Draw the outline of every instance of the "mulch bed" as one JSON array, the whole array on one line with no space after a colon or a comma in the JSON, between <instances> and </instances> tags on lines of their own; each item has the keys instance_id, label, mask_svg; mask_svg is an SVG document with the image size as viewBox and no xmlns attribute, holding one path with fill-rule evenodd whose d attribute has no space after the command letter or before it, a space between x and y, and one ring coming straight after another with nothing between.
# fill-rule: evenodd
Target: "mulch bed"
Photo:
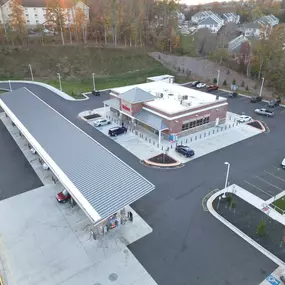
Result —
<instances>
[{"instance_id":1,"label":"mulch bed","mask_svg":"<svg viewBox=\"0 0 285 285\"><path fill-rule=\"evenodd\" d=\"M176 163L177 161L172 158L166 154L162 153L149 159L148 160L155 163L166 164Z\"/></svg>"},{"instance_id":2,"label":"mulch bed","mask_svg":"<svg viewBox=\"0 0 285 285\"><path fill-rule=\"evenodd\" d=\"M94 114L85 116L83 117L88 120L101 117L99 114Z\"/></svg>"},{"instance_id":3,"label":"mulch bed","mask_svg":"<svg viewBox=\"0 0 285 285\"><path fill-rule=\"evenodd\" d=\"M261 123L258 122L258 121L254 121L247 124L258 129L263 130L263 128L261 124Z\"/></svg>"},{"instance_id":4,"label":"mulch bed","mask_svg":"<svg viewBox=\"0 0 285 285\"><path fill-rule=\"evenodd\" d=\"M247 202L237 196L233 194L228 195L232 195L232 199L235 203L235 209L230 209L229 205L226 199L221 199L220 203L218 208L218 197L214 200L213 205L214 209L223 217L243 232L262 246L280 259L285 262L285 239L283 243L283 238L285 235L285 226L276 221L272 219L267 215ZM259 224L262 219L263 219L266 225L266 235L261 237L257 235L256 231Z\"/></svg>"}]
</instances>

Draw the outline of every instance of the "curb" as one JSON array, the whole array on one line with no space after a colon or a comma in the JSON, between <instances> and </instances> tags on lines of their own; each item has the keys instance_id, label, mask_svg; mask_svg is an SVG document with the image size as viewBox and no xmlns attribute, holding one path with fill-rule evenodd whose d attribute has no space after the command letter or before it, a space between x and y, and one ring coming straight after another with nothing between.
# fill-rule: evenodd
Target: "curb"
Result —
<instances>
[{"instance_id":1,"label":"curb","mask_svg":"<svg viewBox=\"0 0 285 285\"><path fill-rule=\"evenodd\" d=\"M224 193L224 190L220 190L212 195L208 200L207 203L207 207L210 213L217 219L246 241L247 242L258 250L278 265L281 266L285 266L285 263L273 254L266 249L260 245L255 241L249 237L219 214L215 211L212 204L215 198Z\"/></svg>"}]
</instances>

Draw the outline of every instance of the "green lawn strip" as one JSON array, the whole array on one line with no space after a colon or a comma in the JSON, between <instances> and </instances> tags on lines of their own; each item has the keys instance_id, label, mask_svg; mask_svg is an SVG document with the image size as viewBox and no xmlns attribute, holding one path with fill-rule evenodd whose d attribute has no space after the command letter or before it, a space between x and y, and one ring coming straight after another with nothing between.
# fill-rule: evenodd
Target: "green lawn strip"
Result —
<instances>
[{"instance_id":1,"label":"green lawn strip","mask_svg":"<svg viewBox=\"0 0 285 285\"><path fill-rule=\"evenodd\" d=\"M275 206L279 208L275 208L275 210L282 214L284 213L281 211L285 211L285 197L281 197L281 198L277 200L272 203Z\"/></svg>"}]
</instances>

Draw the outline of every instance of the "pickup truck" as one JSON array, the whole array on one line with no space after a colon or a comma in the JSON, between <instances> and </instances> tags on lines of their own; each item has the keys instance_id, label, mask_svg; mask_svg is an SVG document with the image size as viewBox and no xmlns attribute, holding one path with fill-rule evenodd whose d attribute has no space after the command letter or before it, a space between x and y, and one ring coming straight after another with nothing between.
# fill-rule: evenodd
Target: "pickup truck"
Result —
<instances>
[{"instance_id":1,"label":"pickup truck","mask_svg":"<svg viewBox=\"0 0 285 285\"><path fill-rule=\"evenodd\" d=\"M255 113L260 114L258 115L270 116L272 116L270 117L274 116L274 112L266 109L264 108L260 108L262 109L255 109Z\"/></svg>"}]
</instances>

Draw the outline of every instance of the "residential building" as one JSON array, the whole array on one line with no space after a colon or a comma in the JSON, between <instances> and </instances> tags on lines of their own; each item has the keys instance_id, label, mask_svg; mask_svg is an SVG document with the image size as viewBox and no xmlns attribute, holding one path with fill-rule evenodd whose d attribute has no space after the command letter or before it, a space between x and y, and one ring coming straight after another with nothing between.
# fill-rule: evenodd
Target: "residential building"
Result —
<instances>
[{"instance_id":1,"label":"residential building","mask_svg":"<svg viewBox=\"0 0 285 285\"><path fill-rule=\"evenodd\" d=\"M211 11L201 11L197 13L192 16L191 19L192 22L198 24L198 23L212 15L214 15L216 14Z\"/></svg>"},{"instance_id":2,"label":"residential building","mask_svg":"<svg viewBox=\"0 0 285 285\"><path fill-rule=\"evenodd\" d=\"M122 121L127 122L132 125L139 125L158 135L160 138L162 134L166 135L177 134L180 136L186 135L196 130L195 128L205 124L205 128L214 126L225 121L228 106L227 99L222 97L184 87L178 84L160 81L152 82L129 86L115 88L110 91L110 99L104 101L104 105L109 107L113 115L119 117Z\"/></svg>"},{"instance_id":3,"label":"residential building","mask_svg":"<svg viewBox=\"0 0 285 285\"><path fill-rule=\"evenodd\" d=\"M225 23L230 23L230 22L232 23L239 24L240 20L240 15L238 15L234 13L225 13L220 16L224 19Z\"/></svg>"},{"instance_id":4,"label":"residential building","mask_svg":"<svg viewBox=\"0 0 285 285\"><path fill-rule=\"evenodd\" d=\"M213 33L217 33L221 28L224 24L224 20L222 18L215 14L212 15L206 18L199 22L197 28L200 29L206 28L210 30L212 34Z\"/></svg>"},{"instance_id":5,"label":"residential building","mask_svg":"<svg viewBox=\"0 0 285 285\"><path fill-rule=\"evenodd\" d=\"M228 52L232 54L236 54L240 53L241 48L242 46L245 42L249 42L249 40L243 35L241 35L237 37L232 40L228 43Z\"/></svg>"},{"instance_id":6,"label":"residential building","mask_svg":"<svg viewBox=\"0 0 285 285\"><path fill-rule=\"evenodd\" d=\"M270 15L266 15L261 17L262 18L260 18L255 21L263 26L271 25L269 26L273 27L279 24L279 19L273 15L271 13Z\"/></svg>"},{"instance_id":7,"label":"residential building","mask_svg":"<svg viewBox=\"0 0 285 285\"><path fill-rule=\"evenodd\" d=\"M22 6L27 25L32 26L42 25L46 23L46 0L22 0ZM81 8L85 15L86 21L87 23L89 20L89 7L81 1L77 2L76 4L71 0L65 0L64 3L64 12L67 14L66 25L72 24L74 21L74 14L76 8ZM11 14L11 10L10 5L11 0L0 0L1 9L0 10L0 23L9 23L10 19L9 18Z\"/></svg>"},{"instance_id":8,"label":"residential building","mask_svg":"<svg viewBox=\"0 0 285 285\"><path fill-rule=\"evenodd\" d=\"M259 22L251 22L244 25L240 28L239 29L244 35L246 37L260 38L262 27Z\"/></svg>"}]
</instances>

